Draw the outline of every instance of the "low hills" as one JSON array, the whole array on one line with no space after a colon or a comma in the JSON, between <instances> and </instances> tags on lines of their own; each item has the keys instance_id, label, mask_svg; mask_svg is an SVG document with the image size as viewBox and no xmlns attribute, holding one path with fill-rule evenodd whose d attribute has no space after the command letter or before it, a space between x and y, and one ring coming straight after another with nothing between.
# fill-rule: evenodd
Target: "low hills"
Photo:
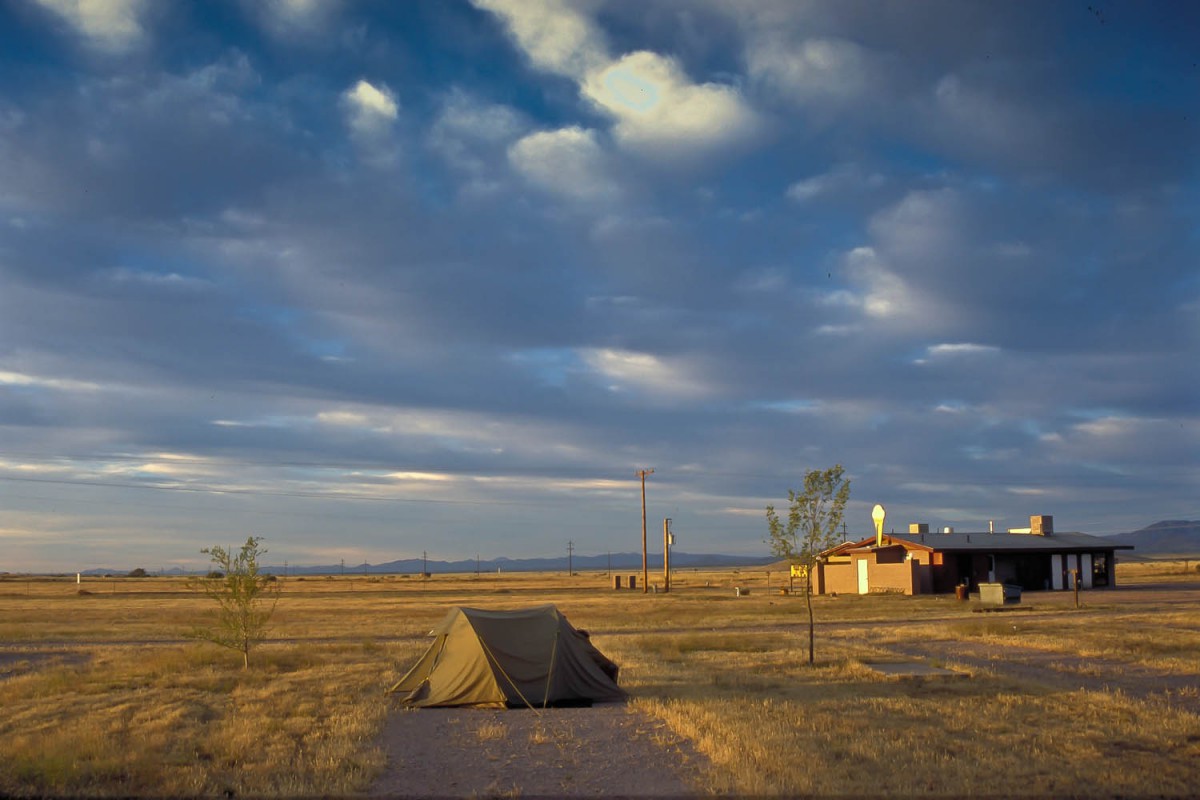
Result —
<instances>
[{"instance_id":1,"label":"low hills","mask_svg":"<svg viewBox=\"0 0 1200 800\"><path fill-rule=\"evenodd\" d=\"M415 558L403 559L378 564L294 565L269 565L261 567L263 572L282 575L308 575L419 574L423 571L433 574L487 572L539 572L568 571L568 566L575 571L611 570L631 574L641 570L641 553L625 552L591 556L577 555L569 560L566 555L559 557L514 559L503 557L477 560L471 559L451 561ZM743 556L716 554L694 554L673 551L671 555L671 569L764 566L777 560L771 556ZM129 569L97 568L83 571L84 575L126 575ZM648 554L648 569L661 572L663 564L662 552ZM191 575L177 566L159 571L150 570L152 575Z\"/></svg>"},{"instance_id":2,"label":"low hills","mask_svg":"<svg viewBox=\"0 0 1200 800\"><path fill-rule=\"evenodd\" d=\"M1108 538L1118 543L1135 546L1134 555L1141 556L1194 555L1200 554L1200 521L1176 520L1163 520L1132 532L1114 535Z\"/></svg>"},{"instance_id":3,"label":"low hills","mask_svg":"<svg viewBox=\"0 0 1200 800\"><path fill-rule=\"evenodd\" d=\"M419 574L423 571L436 574L484 572L520 572L567 571L569 567L576 571L612 570L621 572L639 571L642 565L640 553L628 552L588 556L578 555L568 560L568 556L514 559L503 557L479 560L471 559L447 561L416 558L404 559L378 564L345 565L344 572L350 574ZM759 566L772 563L775 559L770 556L741 556L671 552L672 569ZM336 574L344 570L341 565L334 566L288 567L288 574ZM662 553L648 555L648 569L661 571L663 563ZM265 571L282 573L284 568L272 566Z\"/></svg>"}]
</instances>

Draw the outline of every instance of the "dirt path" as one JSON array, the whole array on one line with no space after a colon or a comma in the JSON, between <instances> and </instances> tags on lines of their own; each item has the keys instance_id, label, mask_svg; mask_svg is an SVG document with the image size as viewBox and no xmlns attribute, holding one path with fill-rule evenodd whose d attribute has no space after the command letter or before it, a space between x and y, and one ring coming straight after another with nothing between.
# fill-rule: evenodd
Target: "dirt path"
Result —
<instances>
[{"instance_id":1,"label":"dirt path","mask_svg":"<svg viewBox=\"0 0 1200 800\"><path fill-rule=\"evenodd\" d=\"M374 796L422 798L481 797L694 797L703 793L697 785L707 761L685 740L678 738L666 727L620 702L589 707L539 710L447 709L393 710L382 732L381 743L387 754L389 764L370 792Z\"/></svg>"},{"instance_id":2,"label":"dirt path","mask_svg":"<svg viewBox=\"0 0 1200 800\"><path fill-rule=\"evenodd\" d=\"M1146 701L1161 702L1178 709L1200 714L1200 677L1161 672L1135 664L1095 657L1086 657L1007 644L936 640L911 643L893 643L885 646L892 652L903 657L934 659L949 663L959 663L1054 688L1118 692Z\"/></svg>"}]
</instances>

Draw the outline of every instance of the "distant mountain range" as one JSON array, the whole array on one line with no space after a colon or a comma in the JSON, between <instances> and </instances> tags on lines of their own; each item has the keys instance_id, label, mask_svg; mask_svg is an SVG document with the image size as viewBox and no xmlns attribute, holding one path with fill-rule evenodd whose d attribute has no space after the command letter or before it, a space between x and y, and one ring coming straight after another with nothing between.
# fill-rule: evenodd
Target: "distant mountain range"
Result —
<instances>
[{"instance_id":1,"label":"distant mountain range","mask_svg":"<svg viewBox=\"0 0 1200 800\"><path fill-rule=\"evenodd\" d=\"M568 556L562 557L513 559L502 557L492 559L447 561L412 558L377 564L299 566L291 564L285 568L288 575L384 574L419 574L424 571L434 574L498 572L568 571ZM771 556L740 556L716 554L693 554L673 551L671 555L672 568L754 567L774 563L777 559ZM641 553L630 552L588 556L574 556L569 566L576 571L613 570L623 572L641 570ZM84 575L126 575L129 569L96 568L84 571ZM663 563L662 553L648 555L648 569L661 571ZM190 575L177 566L161 572L150 570L152 575ZM263 572L278 574L286 572L283 565L263 566Z\"/></svg>"},{"instance_id":2,"label":"distant mountain range","mask_svg":"<svg viewBox=\"0 0 1200 800\"><path fill-rule=\"evenodd\" d=\"M1176 520L1163 520L1132 532L1107 537L1113 541L1135 547L1133 554L1137 556L1192 555L1200 554L1200 521Z\"/></svg>"},{"instance_id":3,"label":"distant mountain range","mask_svg":"<svg viewBox=\"0 0 1200 800\"><path fill-rule=\"evenodd\" d=\"M287 575L368 574L420 574L423 570L433 574L489 572L567 571L568 557L562 557L510 559L502 557L477 561L473 559L451 561L433 560L423 561L419 558L402 559L379 564L298 566L290 565L286 568ZM1200 556L1200 521L1163 520L1131 532L1105 537L1119 544L1133 545L1135 549L1131 555L1147 557L1178 555ZM673 568L753 567L773 564L778 560L771 556L742 556L672 552ZM623 572L641 570L641 553L625 552L608 555L574 556L571 565L575 571L613 570ZM87 575L125 575L129 569L97 568L85 571ZM662 570L662 553L648 555L648 565L651 570ZM161 572L148 568L151 574L176 575L188 574L177 566ZM285 568L281 565L264 566L264 571L283 575Z\"/></svg>"},{"instance_id":4,"label":"distant mountain range","mask_svg":"<svg viewBox=\"0 0 1200 800\"><path fill-rule=\"evenodd\" d=\"M568 571L568 556L560 557L512 559L503 557L479 560L471 559L453 561L425 560L418 558L404 559L378 564L345 565L344 571L348 574L419 574L424 571L434 574L486 572L515 572ZM772 563L775 559L770 556L737 556L717 554L692 554L681 552L671 552L671 568L758 566ZM612 570L623 571L641 570L641 553L629 552L608 555L576 556L570 559L570 567L576 571ZM328 566L288 566L288 575L325 574L337 574L342 571L341 565ZM648 568L662 570L663 559L660 553L648 555ZM264 571L283 573L283 567L271 566Z\"/></svg>"}]
</instances>

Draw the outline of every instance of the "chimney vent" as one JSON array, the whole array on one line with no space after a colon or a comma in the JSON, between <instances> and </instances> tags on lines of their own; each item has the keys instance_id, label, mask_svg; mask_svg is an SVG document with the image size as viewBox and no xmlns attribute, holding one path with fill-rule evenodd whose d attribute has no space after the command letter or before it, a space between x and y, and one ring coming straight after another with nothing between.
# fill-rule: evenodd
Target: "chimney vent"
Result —
<instances>
[{"instance_id":1,"label":"chimney vent","mask_svg":"<svg viewBox=\"0 0 1200 800\"><path fill-rule=\"evenodd\" d=\"M947 526L943 528L943 533L946 534L953 534L954 532L954 528L949 526Z\"/></svg>"},{"instance_id":2,"label":"chimney vent","mask_svg":"<svg viewBox=\"0 0 1200 800\"><path fill-rule=\"evenodd\" d=\"M925 523L910 523L909 528L909 534L923 534L929 532L929 525Z\"/></svg>"},{"instance_id":3,"label":"chimney vent","mask_svg":"<svg viewBox=\"0 0 1200 800\"><path fill-rule=\"evenodd\" d=\"M1053 515L1032 515L1030 518L1030 534L1048 536L1053 534Z\"/></svg>"}]
</instances>

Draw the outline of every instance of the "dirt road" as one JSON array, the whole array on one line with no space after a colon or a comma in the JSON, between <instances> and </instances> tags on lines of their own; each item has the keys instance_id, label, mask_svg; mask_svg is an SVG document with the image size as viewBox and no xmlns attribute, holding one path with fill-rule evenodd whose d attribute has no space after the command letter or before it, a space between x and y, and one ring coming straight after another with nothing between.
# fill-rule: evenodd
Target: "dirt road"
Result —
<instances>
[{"instance_id":1,"label":"dirt road","mask_svg":"<svg viewBox=\"0 0 1200 800\"><path fill-rule=\"evenodd\" d=\"M388 756L388 766L370 791L373 796L425 798L464 797L687 797L702 794L696 783L705 761L688 742L672 734L664 724L651 720L622 702L586 708L533 710L473 709L394 709L380 738Z\"/></svg>"}]
</instances>

